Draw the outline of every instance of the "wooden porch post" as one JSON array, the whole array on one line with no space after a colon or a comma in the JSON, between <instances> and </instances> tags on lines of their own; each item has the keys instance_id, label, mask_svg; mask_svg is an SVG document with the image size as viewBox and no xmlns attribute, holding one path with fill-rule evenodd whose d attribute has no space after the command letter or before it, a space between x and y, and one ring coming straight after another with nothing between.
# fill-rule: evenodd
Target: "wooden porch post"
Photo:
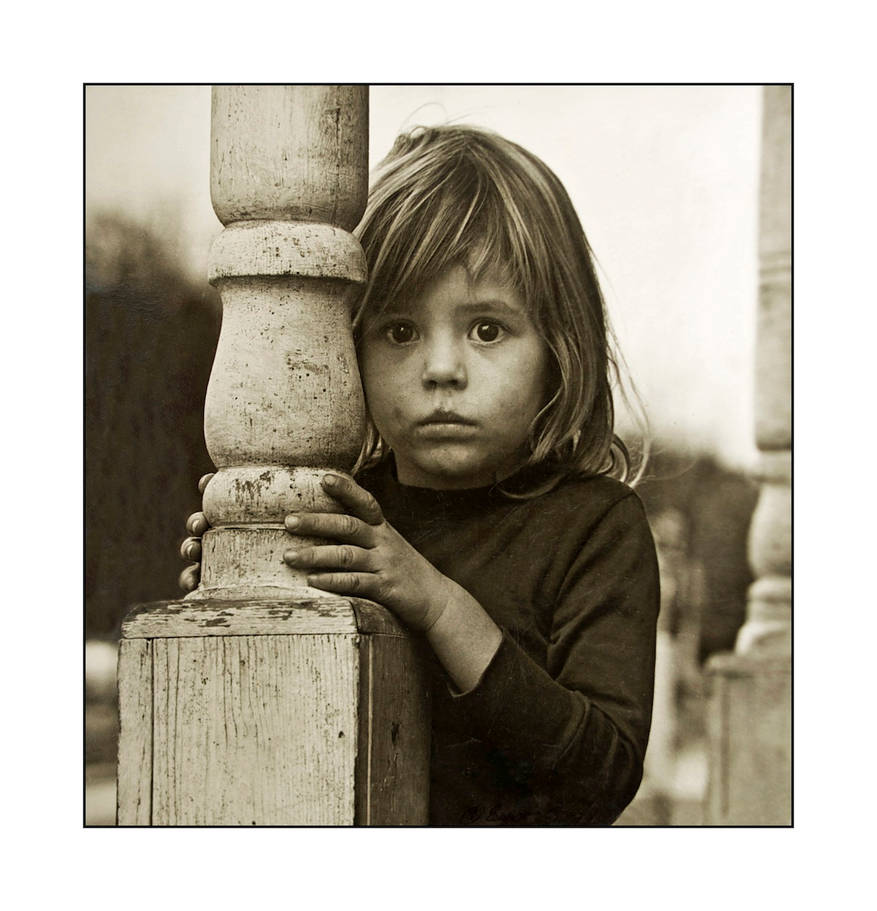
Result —
<instances>
[{"instance_id":1,"label":"wooden porch post","mask_svg":"<svg viewBox=\"0 0 877 911\"><path fill-rule=\"evenodd\" d=\"M735 653L716 656L708 665L710 777L705 816L708 824L749 825L788 825L791 821L791 536L791 151L792 120L791 86L766 86L763 91L763 118L760 205L758 334L756 356L756 441L761 455L757 475L762 487L750 530L749 557L756 579L750 589L746 622L739 632Z\"/></svg>"},{"instance_id":2,"label":"wooden porch post","mask_svg":"<svg viewBox=\"0 0 877 911\"><path fill-rule=\"evenodd\" d=\"M349 470L358 454L365 414L350 324L350 292L367 277L363 253L351 231L361 217L367 197L368 89L363 86L221 86L213 89L211 191L214 208L225 228L211 250L209 277L223 298L223 324L205 404L205 440L218 471L204 492L204 509L212 529L203 537L201 586L184 600L139 606L123 623L119 668L121 721L118 781L118 820L121 825L426 824L428 792L428 701L413 642L388 611L368 602L308 589L303 574L284 565L281 554L291 543L282 521L289 512L334 509L318 482L325 470Z\"/></svg>"}]
</instances>

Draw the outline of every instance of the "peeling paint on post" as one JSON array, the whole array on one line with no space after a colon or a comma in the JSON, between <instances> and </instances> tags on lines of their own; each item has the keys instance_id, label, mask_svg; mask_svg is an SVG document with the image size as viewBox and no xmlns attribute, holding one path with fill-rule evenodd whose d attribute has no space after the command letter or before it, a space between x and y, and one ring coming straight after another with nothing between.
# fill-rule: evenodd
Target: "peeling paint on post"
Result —
<instances>
[{"instance_id":1,"label":"peeling paint on post","mask_svg":"<svg viewBox=\"0 0 877 911\"><path fill-rule=\"evenodd\" d=\"M205 435L208 451L218 470L204 492L203 508L212 529L204 536L201 584L191 599L313 596L303 572L286 567L281 555L291 542L283 527L284 515L303 510L336 511L318 482L325 469L350 469L358 454L364 426L364 406L350 324L349 295L367 276L360 243L349 233L361 217L367 198L368 119L367 86L218 86L212 96L211 195L215 213L226 226L211 248L208 279L219 289L223 304L223 323L205 403Z\"/></svg>"},{"instance_id":2,"label":"peeling paint on post","mask_svg":"<svg viewBox=\"0 0 877 911\"><path fill-rule=\"evenodd\" d=\"M120 667L119 823L126 824L425 824L428 798L428 700L413 642L382 607L309 589L303 573L285 566L281 554L292 542L282 523L289 512L338 510L318 482L325 470L350 470L358 454L364 423L364 406L350 323L350 296L367 277L363 252L351 232L362 215L367 197L368 88L364 86L219 86L212 91L211 192L215 212L225 226L210 252L209 277L223 299L223 323L205 403L205 440L217 472L204 491L203 509L212 527L203 538L201 585L182 602L163 602L134 609L122 627L128 659Z\"/></svg>"}]
</instances>

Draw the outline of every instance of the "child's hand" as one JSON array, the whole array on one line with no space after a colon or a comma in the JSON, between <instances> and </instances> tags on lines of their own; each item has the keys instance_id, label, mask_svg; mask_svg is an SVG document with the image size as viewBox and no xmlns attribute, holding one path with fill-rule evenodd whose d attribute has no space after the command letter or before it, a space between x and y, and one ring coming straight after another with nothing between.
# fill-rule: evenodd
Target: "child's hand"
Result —
<instances>
[{"instance_id":1,"label":"child's hand","mask_svg":"<svg viewBox=\"0 0 877 911\"><path fill-rule=\"evenodd\" d=\"M201 561L201 536L209 529L209 525L203 512L195 512L187 519L186 526L189 536L183 541L180 548L180 555L184 560ZM179 587L186 592L190 592L197 588L200 581L200 562L195 562L183 570L178 579ZM202 495L213 474L211 473L203 476L198 483L198 490Z\"/></svg>"},{"instance_id":2,"label":"child's hand","mask_svg":"<svg viewBox=\"0 0 877 911\"><path fill-rule=\"evenodd\" d=\"M385 521L379 505L371 495L350 479L339 475L327 474L322 480L323 488L346 509L347 514L306 513L287 516L285 524L289 532L299 535L329 539L338 543L304 547L284 552L284 562L299 569L315 570L308 577L308 584L322 590L373 600L392 610L403 622L416 631L428 631L440 616L458 586L438 571Z\"/></svg>"}]
</instances>

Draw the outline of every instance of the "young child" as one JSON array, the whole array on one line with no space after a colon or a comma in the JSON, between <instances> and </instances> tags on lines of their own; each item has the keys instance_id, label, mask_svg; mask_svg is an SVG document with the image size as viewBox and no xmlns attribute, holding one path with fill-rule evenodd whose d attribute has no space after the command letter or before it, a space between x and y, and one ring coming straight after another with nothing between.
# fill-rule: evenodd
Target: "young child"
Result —
<instances>
[{"instance_id":1,"label":"young child","mask_svg":"<svg viewBox=\"0 0 877 911\"><path fill-rule=\"evenodd\" d=\"M370 280L355 311L354 328L371 426L353 481L329 474L323 483L347 514L304 514L286 518L288 531L332 542L285 553L288 565L309 570L309 584L324 591L370 598L391 610L430 645L434 666L430 821L436 825L591 825L612 823L633 797L640 782L651 713L659 581L654 547L642 505L624 480L630 468L627 451L613 433L612 362L602 298L585 235L562 183L540 160L512 142L477 128L453 126L417 130L399 138L380 169L358 232L367 257ZM207 526L198 513L188 527L196 535ZM183 575L185 588L197 582L197 566ZM188 539L183 554L197 559L197 542Z\"/></svg>"}]
</instances>

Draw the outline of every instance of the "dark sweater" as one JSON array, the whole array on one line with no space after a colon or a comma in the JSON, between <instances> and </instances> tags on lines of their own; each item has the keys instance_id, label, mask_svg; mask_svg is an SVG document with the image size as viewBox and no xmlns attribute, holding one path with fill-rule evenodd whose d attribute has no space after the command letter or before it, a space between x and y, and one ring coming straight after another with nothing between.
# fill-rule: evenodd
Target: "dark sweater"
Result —
<instances>
[{"instance_id":1,"label":"dark sweater","mask_svg":"<svg viewBox=\"0 0 877 911\"><path fill-rule=\"evenodd\" d=\"M503 630L502 644L475 689L455 696L438 661L432 656L433 727L430 816L432 825L603 825L611 823L631 800L640 782L651 716L656 624L659 600L658 573L654 546L641 502L628 486L604 477L570 480L534 499L511 499L496 488L446 492L401 486L386 464L364 473L357 479L376 496L388 521L433 565L472 594Z\"/></svg>"}]
</instances>

